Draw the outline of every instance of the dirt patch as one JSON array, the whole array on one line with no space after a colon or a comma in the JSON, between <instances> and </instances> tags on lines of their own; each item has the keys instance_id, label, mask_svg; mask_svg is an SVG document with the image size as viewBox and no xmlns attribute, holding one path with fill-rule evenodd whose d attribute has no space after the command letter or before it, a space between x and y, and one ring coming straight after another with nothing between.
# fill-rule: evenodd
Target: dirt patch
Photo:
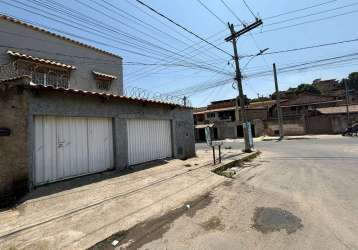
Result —
<instances>
[{"instance_id":1,"label":"dirt patch","mask_svg":"<svg viewBox=\"0 0 358 250\"><path fill-rule=\"evenodd\" d=\"M190 205L190 209L187 209L185 214L189 217L191 218L194 217L199 210L203 209L211 204L213 200L213 198L210 194L206 194L208 195L203 196L199 199L195 200L194 202L188 203Z\"/></svg>"},{"instance_id":2,"label":"dirt patch","mask_svg":"<svg viewBox=\"0 0 358 250\"><path fill-rule=\"evenodd\" d=\"M275 231L286 230L287 235L295 232L303 227L302 220L288 211L280 208L258 207L255 211L253 218L252 217L253 222L253 226L256 230L266 234Z\"/></svg>"},{"instance_id":3,"label":"dirt patch","mask_svg":"<svg viewBox=\"0 0 358 250\"><path fill-rule=\"evenodd\" d=\"M222 223L219 217L215 216L206 221L200 225L207 231L216 230L223 230L225 227Z\"/></svg>"},{"instance_id":4,"label":"dirt patch","mask_svg":"<svg viewBox=\"0 0 358 250\"><path fill-rule=\"evenodd\" d=\"M170 229L171 223L177 219L184 214L190 217L195 216L196 212L206 207L212 202L213 198L210 194L206 194L186 203L186 204L181 207L170 212L161 217L152 219L139 224L127 231L123 232L119 232L98 243L90 248L90 250L101 250L114 249L114 247L110 244L115 240L120 241L115 248L122 249L137 249L146 244L155 240L159 239ZM216 225L214 221L207 227L213 227Z\"/></svg>"}]
</instances>

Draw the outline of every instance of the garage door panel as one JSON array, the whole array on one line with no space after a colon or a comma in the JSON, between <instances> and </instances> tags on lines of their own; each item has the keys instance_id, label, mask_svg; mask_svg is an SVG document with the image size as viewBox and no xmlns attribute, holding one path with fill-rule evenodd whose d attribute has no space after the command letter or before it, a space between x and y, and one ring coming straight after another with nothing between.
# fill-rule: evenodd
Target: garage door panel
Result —
<instances>
[{"instance_id":1,"label":"garage door panel","mask_svg":"<svg viewBox=\"0 0 358 250\"><path fill-rule=\"evenodd\" d=\"M112 127L112 120L108 118L67 117L51 116L35 116L35 172L34 174L36 186L42 184L76 176L103 171L113 167L113 150Z\"/></svg>"},{"instance_id":2,"label":"garage door panel","mask_svg":"<svg viewBox=\"0 0 358 250\"><path fill-rule=\"evenodd\" d=\"M44 148L45 150L44 143L44 133L43 122L43 118L42 116L39 116L35 117L35 125L36 123L35 130L35 139L36 143L35 148L35 167L36 165L35 178L37 180L41 180L45 179L44 174L45 176L44 159Z\"/></svg>"},{"instance_id":3,"label":"garage door panel","mask_svg":"<svg viewBox=\"0 0 358 250\"><path fill-rule=\"evenodd\" d=\"M149 120L131 119L127 121L128 143L128 164L131 165L137 164L154 160L167 158L172 156L171 124L169 120Z\"/></svg>"},{"instance_id":4,"label":"garage door panel","mask_svg":"<svg viewBox=\"0 0 358 250\"><path fill-rule=\"evenodd\" d=\"M90 171L94 171L101 170L103 171L113 166L113 150L112 127L112 123L110 119L104 121L98 118L90 118L88 119L89 147L89 152L92 152L89 156L89 165Z\"/></svg>"},{"instance_id":5,"label":"garage door panel","mask_svg":"<svg viewBox=\"0 0 358 250\"><path fill-rule=\"evenodd\" d=\"M56 135L57 135L56 128L56 121L54 117L43 117L43 143L44 147L43 166L43 180L44 182L48 182L52 180L51 176L57 177L58 173L56 166L57 162L56 161L57 142Z\"/></svg>"},{"instance_id":6,"label":"garage door panel","mask_svg":"<svg viewBox=\"0 0 358 250\"><path fill-rule=\"evenodd\" d=\"M88 151L87 142L88 144L87 135L87 120L82 118L73 118L69 120L70 126L70 138L77 138L76 140L71 139L70 143L70 175L83 174L88 173Z\"/></svg>"}]
</instances>

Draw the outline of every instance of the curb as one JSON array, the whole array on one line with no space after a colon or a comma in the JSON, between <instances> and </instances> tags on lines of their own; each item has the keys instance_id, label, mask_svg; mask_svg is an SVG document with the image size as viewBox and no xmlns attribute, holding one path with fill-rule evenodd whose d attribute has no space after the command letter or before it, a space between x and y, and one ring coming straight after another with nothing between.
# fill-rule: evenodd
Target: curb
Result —
<instances>
[{"instance_id":1,"label":"curb","mask_svg":"<svg viewBox=\"0 0 358 250\"><path fill-rule=\"evenodd\" d=\"M249 161L255 158L261 154L261 151L254 151L256 152L248 153L248 154L241 157L240 156L236 159L230 161L230 162L218 164L220 165L211 170L213 173L218 174L228 169L233 167L238 163Z\"/></svg>"}]
</instances>

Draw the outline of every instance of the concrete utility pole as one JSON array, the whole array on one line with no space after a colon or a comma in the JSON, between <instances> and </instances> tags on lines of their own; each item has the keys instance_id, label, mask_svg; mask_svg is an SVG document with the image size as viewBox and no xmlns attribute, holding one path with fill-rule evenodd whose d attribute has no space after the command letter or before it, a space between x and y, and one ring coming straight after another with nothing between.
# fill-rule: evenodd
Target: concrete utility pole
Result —
<instances>
[{"instance_id":1,"label":"concrete utility pole","mask_svg":"<svg viewBox=\"0 0 358 250\"><path fill-rule=\"evenodd\" d=\"M251 148L249 142L248 134L247 121L245 109L245 103L242 85L242 76L239 64L239 62L237 50L236 37L233 37L232 42L234 51L234 57L236 68L236 75L235 79L237 82L237 86L239 93L240 113L240 119L243 123L243 129L245 145L244 151L247 152L251 152ZM233 24L229 25L230 31L233 36L235 35L235 32ZM236 108L238 108L238 105L236 105Z\"/></svg>"},{"instance_id":2,"label":"concrete utility pole","mask_svg":"<svg viewBox=\"0 0 358 250\"><path fill-rule=\"evenodd\" d=\"M283 121L282 112L280 104L280 95L278 85L277 74L276 65L277 64L273 63L273 69L275 85L276 97L277 113L279 125L279 132L280 138L281 140L284 136L283 127Z\"/></svg>"},{"instance_id":3,"label":"concrete utility pole","mask_svg":"<svg viewBox=\"0 0 358 250\"><path fill-rule=\"evenodd\" d=\"M262 20L258 19L253 23L251 24L246 26L241 30L237 32L235 31L234 26L233 24L228 23L229 28L232 35L224 39L227 42L231 41L233 45L234 54L234 58L236 69L236 75L235 80L237 81L237 85L239 93L240 103L240 119L243 123L243 129L245 145L244 151L247 152L251 152L252 150L249 139L248 127L246 114L245 109L245 102L242 85L242 76L240 68L238 52L237 51L237 46L236 39L241 35L242 35L259 26L262 25ZM236 108L238 108L238 105L236 105Z\"/></svg>"},{"instance_id":4,"label":"concrete utility pole","mask_svg":"<svg viewBox=\"0 0 358 250\"><path fill-rule=\"evenodd\" d=\"M345 87L345 92L346 102L346 106L347 122L347 126L350 126L350 119L349 104L349 95L348 82L347 84L348 80L347 79L343 79Z\"/></svg>"}]
</instances>

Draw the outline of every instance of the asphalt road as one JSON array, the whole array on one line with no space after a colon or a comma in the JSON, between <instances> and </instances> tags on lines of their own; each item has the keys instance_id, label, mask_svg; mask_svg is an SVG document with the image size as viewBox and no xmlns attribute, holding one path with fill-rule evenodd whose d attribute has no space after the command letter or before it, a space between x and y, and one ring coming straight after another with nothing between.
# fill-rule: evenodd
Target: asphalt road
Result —
<instances>
[{"instance_id":1,"label":"asphalt road","mask_svg":"<svg viewBox=\"0 0 358 250\"><path fill-rule=\"evenodd\" d=\"M140 244L135 246L144 249L358 249L358 138L333 137L329 136L320 139L286 140L280 142L268 141L256 143L256 147L264 153L253 161L244 165L234 180L230 179L225 184L218 187L201 200L188 204L187 211L165 216L155 221L148 230L144 228L135 236L134 241L140 239Z\"/></svg>"}]
</instances>

